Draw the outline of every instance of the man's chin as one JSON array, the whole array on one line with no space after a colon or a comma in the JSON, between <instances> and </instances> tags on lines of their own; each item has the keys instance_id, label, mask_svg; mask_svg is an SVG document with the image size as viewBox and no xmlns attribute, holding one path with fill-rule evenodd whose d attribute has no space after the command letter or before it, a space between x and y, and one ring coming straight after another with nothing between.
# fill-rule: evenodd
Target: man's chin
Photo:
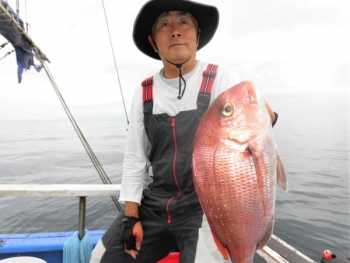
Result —
<instances>
[{"instance_id":1,"label":"man's chin","mask_svg":"<svg viewBox=\"0 0 350 263\"><path fill-rule=\"evenodd\" d=\"M178 52L176 53L165 57L161 57L164 62L164 60L170 62L174 64L181 64L185 62L191 58L192 57L190 53L188 52Z\"/></svg>"}]
</instances>

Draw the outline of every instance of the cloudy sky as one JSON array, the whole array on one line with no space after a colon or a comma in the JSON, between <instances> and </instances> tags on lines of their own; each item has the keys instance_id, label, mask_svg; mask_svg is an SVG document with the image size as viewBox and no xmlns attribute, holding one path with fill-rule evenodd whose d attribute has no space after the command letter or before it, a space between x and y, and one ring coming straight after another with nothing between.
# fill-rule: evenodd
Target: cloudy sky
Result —
<instances>
[{"instance_id":1,"label":"cloudy sky","mask_svg":"<svg viewBox=\"0 0 350 263\"><path fill-rule=\"evenodd\" d=\"M254 81L265 97L299 95L317 92L343 92L345 97L349 95L350 45L350 0L219 0L214 2L220 13L220 24L214 39L202 50L198 52L197 58L209 62L227 65L235 69L242 78ZM125 118L123 102L116 72L103 9L102 0L49 1L45 0L19 0L21 18L30 24L30 36L52 62L47 64L66 102L77 119L96 119ZM68 119L43 69L39 74L33 68L24 74L22 84L17 83L15 54L13 53L0 61L0 121L39 120L63 120ZM161 62L146 57L135 47L131 36L134 19L145 0L118 1L114 0L104 0L122 89L128 112L133 92L143 79L152 75L162 67ZM0 59L13 47L9 45L0 50ZM9 0L10 5L15 8L16 0ZM0 35L0 44L7 41ZM202 3L212 4L213 1L203 0Z\"/></svg>"}]
</instances>

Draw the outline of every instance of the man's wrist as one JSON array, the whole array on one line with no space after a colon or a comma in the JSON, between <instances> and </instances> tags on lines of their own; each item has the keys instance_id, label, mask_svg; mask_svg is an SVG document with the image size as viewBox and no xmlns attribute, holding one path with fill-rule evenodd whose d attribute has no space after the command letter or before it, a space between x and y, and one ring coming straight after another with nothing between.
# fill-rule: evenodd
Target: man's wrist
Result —
<instances>
[{"instance_id":1,"label":"man's wrist","mask_svg":"<svg viewBox=\"0 0 350 263\"><path fill-rule=\"evenodd\" d=\"M134 217L138 218L139 217L138 212L138 210L139 204L135 202L127 201L125 202L125 206L124 215L127 216Z\"/></svg>"}]
</instances>

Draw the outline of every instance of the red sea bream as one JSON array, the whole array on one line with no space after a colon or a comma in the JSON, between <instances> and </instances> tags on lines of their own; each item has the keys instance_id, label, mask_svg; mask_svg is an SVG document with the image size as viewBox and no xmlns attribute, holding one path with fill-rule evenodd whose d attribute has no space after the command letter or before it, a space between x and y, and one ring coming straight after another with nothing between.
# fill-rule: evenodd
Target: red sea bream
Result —
<instances>
[{"instance_id":1,"label":"red sea bream","mask_svg":"<svg viewBox=\"0 0 350 263\"><path fill-rule=\"evenodd\" d=\"M244 81L234 86L216 98L206 112L198 128L194 144L192 164L195 188L208 221L216 244L225 259L231 258L234 263L252 263L255 251L262 248L266 244L273 232L275 203L276 197L276 184L278 184L286 191L288 187L285 173L274 138L270 117L265 105L265 101L260 98L254 86L251 82Z\"/></svg>"}]
</instances>

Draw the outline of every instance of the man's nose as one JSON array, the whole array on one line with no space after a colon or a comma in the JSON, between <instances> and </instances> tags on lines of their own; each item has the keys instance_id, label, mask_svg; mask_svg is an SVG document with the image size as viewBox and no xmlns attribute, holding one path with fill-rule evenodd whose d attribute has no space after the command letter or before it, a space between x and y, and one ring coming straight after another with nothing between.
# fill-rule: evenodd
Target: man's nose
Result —
<instances>
[{"instance_id":1,"label":"man's nose","mask_svg":"<svg viewBox=\"0 0 350 263\"><path fill-rule=\"evenodd\" d=\"M177 26L175 25L173 25L172 30L173 31L171 35L172 38L177 37L181 37L182 35L180 31L179 31Z\"/></svg>"},{"instance_id":2,"label":"man's nose","mask_svg":"<svg viewBox=\"0 0 350 263\"><path fill-rule=\"evenodd\" d=\"M173 32L171 36L172 38L177 37L181 37L181 33L177 32Z\"/></svg>"}]
</instances>

